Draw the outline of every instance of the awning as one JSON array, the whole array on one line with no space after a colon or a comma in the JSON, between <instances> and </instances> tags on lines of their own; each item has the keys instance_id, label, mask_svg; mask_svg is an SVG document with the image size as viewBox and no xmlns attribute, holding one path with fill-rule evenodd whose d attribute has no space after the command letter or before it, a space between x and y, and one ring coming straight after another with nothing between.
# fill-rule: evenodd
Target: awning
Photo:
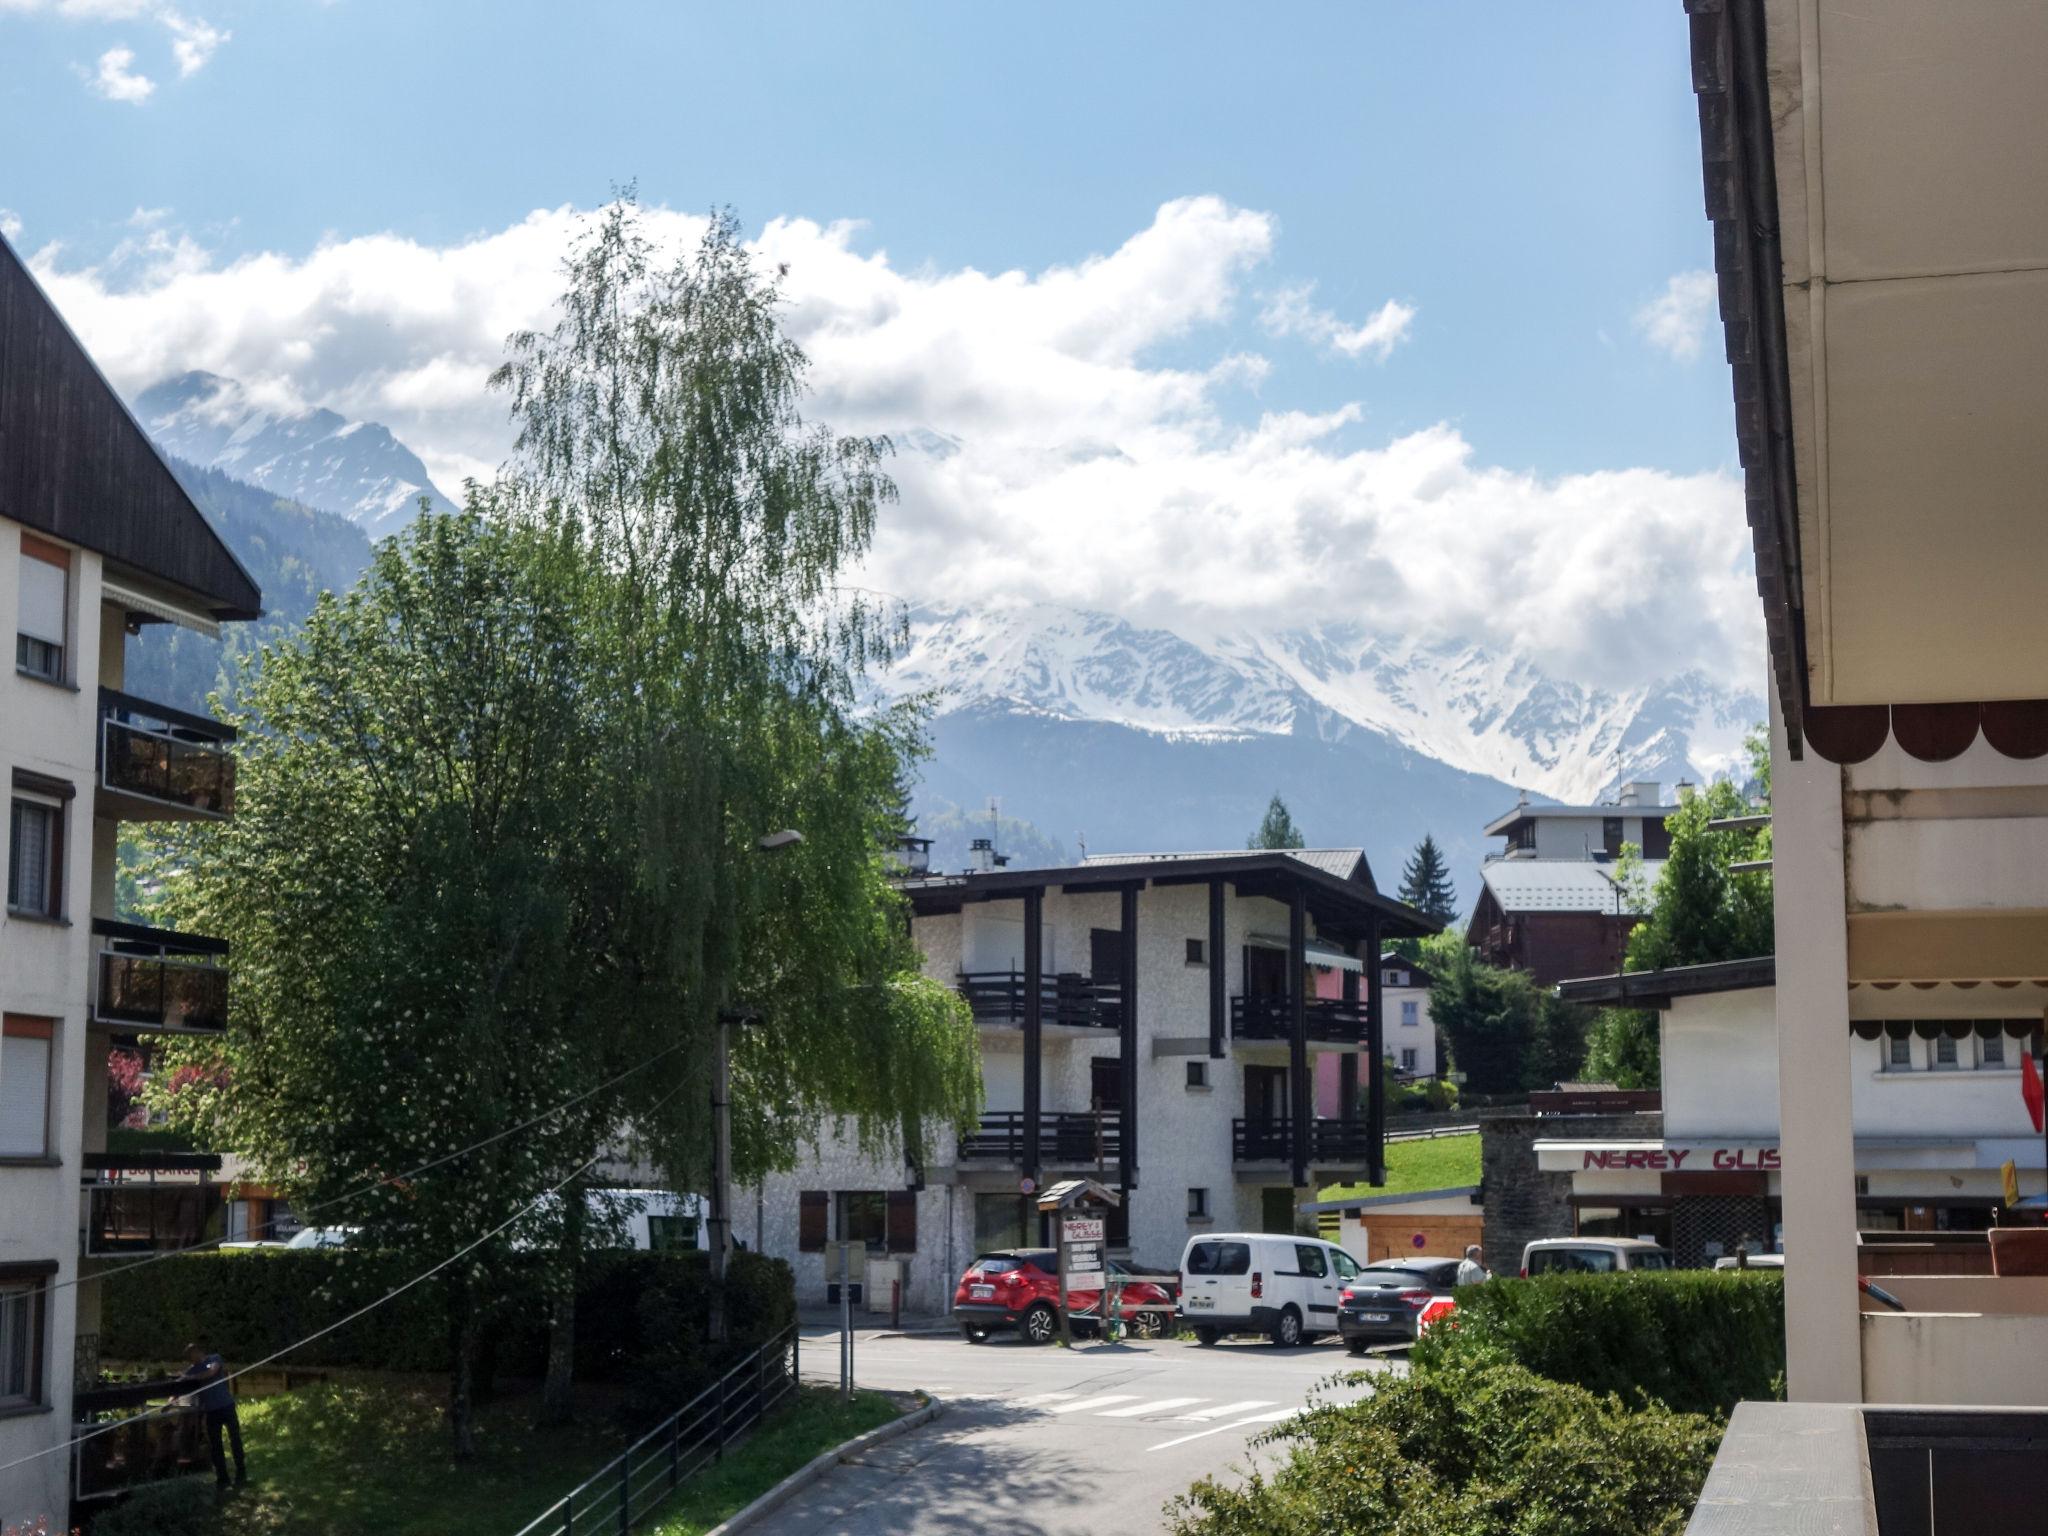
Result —
<instances>
[{"instance_id":1,"label":"awning","mask_svg":"<svg viewBox=\"0 0 2048 1536\"><path fill-rule=\"evenodd\" d=\"M220 624L209 615L194 609L184 607L124 585L113 580L102 578L102 601L114 604L126 610L183 626L216 639L220 636Z\"/></svg>"},{"instance_id":2,"label":"awning","mask_svg":"<svg viewBox=\"0 0 2048 1536\"><path fill-rule=\"evenodd\" d=\"M1316 966L1363 973L1364 967L1362 961L1327 941L1310 938L1305 942L1305 957L1308 963ZM1287 936L1255 932L1249 934L1249 942L1257 946L1285 950L1289 948Z\"/></svg>"}]
</instances>

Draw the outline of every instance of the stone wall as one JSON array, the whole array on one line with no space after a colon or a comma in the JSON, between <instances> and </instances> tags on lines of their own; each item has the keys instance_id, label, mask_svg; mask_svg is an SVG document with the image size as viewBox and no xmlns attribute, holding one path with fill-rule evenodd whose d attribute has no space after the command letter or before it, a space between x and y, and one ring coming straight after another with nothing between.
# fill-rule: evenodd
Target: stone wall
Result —
<instances>
[{"instance_id":1,"label":"stone wall","mask_svg":"<svg viewBox=\"0 0 2048 1536\"><path fill-rule=\"evenodd\" d=\"M1495 1115L1481 1118L1484 1243L1492 1268L1505 1275L1516 1272L1525 1243L1543 1238L1573 1235L1571 1173L1539 1171L1533 1145L1537 1139L1597 1141L1655 1139L1661 1135L1661 1115L1649 1113L1612 1115Z\"/></svg>"}]
</instances>

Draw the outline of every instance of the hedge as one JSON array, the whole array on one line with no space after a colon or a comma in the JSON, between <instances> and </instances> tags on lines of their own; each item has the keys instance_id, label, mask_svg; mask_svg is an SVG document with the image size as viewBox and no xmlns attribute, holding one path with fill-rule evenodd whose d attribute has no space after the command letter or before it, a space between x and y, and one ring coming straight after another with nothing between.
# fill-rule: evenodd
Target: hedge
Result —
<instances>
[{"instance_id":1,"label":"hedge","mask_svg":"<svg viewBox=\"0 0 2048 1536\"><path fill-rule=\"evenodd\" d=\"M1203 1480L1168 1508L1173 1530L1184 1536L1531 1536L1673 1536L1683 1531L1717 1448L1722 1429L1711 1418L1650 1406L1637 1409L1502 1361L1454 1358L1404 1378L1379 1376L1374 1395L1359 1402L1321 1407L1262 1438L1292 1451L1275 1471Z\"/></svg>"},{"instance_id":2,"label":"hedge","mask_svg":"<svg viewBox=\"0 0 2048 1536\"><path fill-rule=\"evenodd\" d=\"M339 1319L408 1278L410 1273L381 1256L338 1249L270 1250L176 1256L103 1281L100 1353L105 1360L180 1361L187 1342L202 1341L238 1366L264 1359ZM627 1252L597 1256L588 1264L576 1307L578 1378L626 1382L662 1399L706 1376L715 1357L703 1341L712 1283L702 1254ZM452 1364L443 1290L428 1280L345 1326L291 1352L281 1364L444 1374ZM752 1349L795 1320L793 1278L786 1262L740 1251L733 1255L728 1275L729 1357ZM498 1298L484 1331L489 1353L484 1374L539 1376L546 1358L546 1305L537 1281Z\"/></svg>"},{"instance_id":3,"label":"hedge","mask_svg":"<svg viewBox=\"0 0 2048 1536\"><path fill-rule=\"evenodd\" d=\"M1783 1289L1780 1275L1762 1271L1649 1271L1606 1275L1561 1275L1493 1281L1458 1290L1455 1327L1433 1329L1412 1353L1413 1368L1424 1371L1457 1360L1506 1360L1548 1378L1634 1401L1652 1400L1676 1411L1725 1416L1739 1400L1781 1398L1785 1359Z\"/></svg>"}]
</instances>

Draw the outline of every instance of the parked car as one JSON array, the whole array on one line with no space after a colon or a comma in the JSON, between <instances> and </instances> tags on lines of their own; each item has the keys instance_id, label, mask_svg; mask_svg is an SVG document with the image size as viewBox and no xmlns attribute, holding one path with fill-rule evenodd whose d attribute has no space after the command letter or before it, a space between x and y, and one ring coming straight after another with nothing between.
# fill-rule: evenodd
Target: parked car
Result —
<instances>
[{"instance_id":1,"label":"parked car","mask_svg":"<svg viewBox=\"0 0 2048 1536\"><path fill-rule=\"evenodd\" d=\"M1434 1302L1452 1300L1460 1260L1429 1256L1412 1259L1387 1259L1372 1262L1339 1291L1339 1332L1350 1352L1360 1354L1373 1344L1412 1343L1422 1334L1424 1309Z\"/></svg>"},{"instance_id":2,"label":"parked car","mask_svg":"<svg viewBox=\"0 0 2048 1536\"><path fill-rule=\"evenodd\" d=\"M1746 1264L1734 1256L1728 1256L1717 1259L1713 1267L1717 1270L1731 1270L1742 1268L1782 1271L1784 1267L1784 1257L1782 1253L1763 1252L1748 1254Z\"/></svg>"},{"instance_id":3,"label":"parked car","mask_svg":"<svg viewBox=\"0 0 2048 1536\"><path fill-rule=\"evenodd\" d=\"M1340 1289L1360 1274L1360 1264L1340 1246L1313 1238L1268 1234L1214 1234L1190 1238L1179 1265L1181 1315L1201 1344L1210 1345L1226 1334L1259 1333L1284 1346L1311 1342L1322 1333L1337 1330Z\"/></svg>"},{"instance_id":4,"label":"parked car","mask_svg":"<svg viewBox=\"0 0 2048 1536\"><path fill-rule=\"evenodd\" d=\"M1655 1242L1632 1238L1557 1238L1532 1241L1525 1246L1520 1273L1524 1277L1560 1273L1606 1273L1641 1270L1667 1270L1673 1267L1670 1251Z\"/></svg>"},{"instance_id":5,"label":"parked car","mask_svg":"<svg viewBox=\"0 0 2048 1536\"><path fill-rule=\"evenodd\" d=\"M1058 1331L1057 1251L1046 1247L995 1250L976 1257L962 1275L952 1307L964 1338L981 1343L996 1331L1014 1329L1029 1343L1048 1343ZM1118 1313L1133 1334L1153 1338L1164 1332L1172 1314L1172 1292L1151 1282L1132 1279L1122 1284L1118 1297ZM1101 1290L1077 1289L1071 1293L1070 1321L1085 1332L1093 1332L1100 1322ZM1126 1276L1133 1273L1117 1261L1109 1260L1108 1268Z\"/></svg>"},{"instance_id":6,"label":"parked car","mask_svg":"<svg viewBox=\"0 0 2048 1536\"><path fill-rule=\"evenodd\" d=\"M305 1227L295 1234L284 1246L289 1249L297 1250L347 1246L360 1234L361 1228L357 1226L335 1226L331 1227Z\"/></svg>"}]
</instances>

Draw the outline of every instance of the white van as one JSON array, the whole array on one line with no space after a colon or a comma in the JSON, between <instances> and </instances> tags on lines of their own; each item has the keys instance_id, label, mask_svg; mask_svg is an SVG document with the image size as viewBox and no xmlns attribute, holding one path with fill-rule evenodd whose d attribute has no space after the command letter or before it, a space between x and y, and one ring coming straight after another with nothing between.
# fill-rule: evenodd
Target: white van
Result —
<instances>
[{"instance_id":1,"label":"white van","mask_svg":"<svg viewBox=\"0 0 2048 1536\"><path fill-rule=\"evenodd\" d=\"M1320 1334L1337 1331L1340 1291L1361 1269L1356 1260L1340 1246L1310 1237L1243 1233L1202 1235L1189 1239L1179 1263L1181 1317L1204 1346L1229 1333L1261 1333L1282 1346L1310 1343Z\"/></svg>"},{"instance_id":2,"label":"white van","mask_svg":"<svg viewBox=\"0 0 2048 1536\"><path fill-rule=\"evenodd\" d=\"M1667 1270L1673 1267L1670 1251L1653 1241L1629 1238L1560 1238L1535 1240L1525 1246L1520 1273L1524 1278L1551 1273L1608 1273L1645 1270Z\"/></svg>"}]
</instances>

